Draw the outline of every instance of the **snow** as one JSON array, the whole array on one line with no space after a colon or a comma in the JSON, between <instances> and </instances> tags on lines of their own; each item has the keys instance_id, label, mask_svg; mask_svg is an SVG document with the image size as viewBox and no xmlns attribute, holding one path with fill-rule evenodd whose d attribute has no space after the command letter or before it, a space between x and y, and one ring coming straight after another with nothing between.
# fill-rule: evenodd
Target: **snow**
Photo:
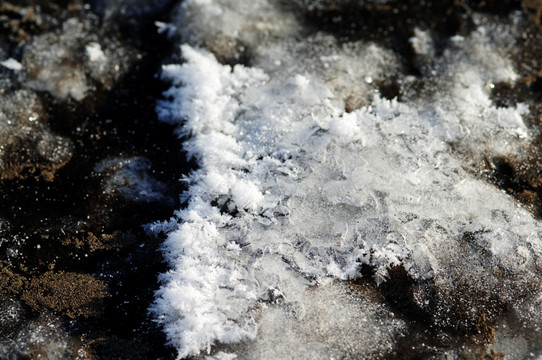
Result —
<instances>
[{"instance_id":1,"label":"snow","mask_svg":"<svg viewBox=\"0 0 542 360\"><path fill-rule=\"evenodd\" d=\"M485 309L488 296L515 309L514 317L525 320L527 330L541 326L537 308L542 290L537 281L542 252L541 225L531 214L502 192L469 171L484 159L499 156L521 159L532 137L522 118L529 110L523 103L510 107L495 107L490 97L490 85L500 82L512 84L518 77L507 55L513 36L512 25L495 25L478 15L476 30L466 37L453 37L442 55L436 58L430 35L419 29L411 41L420 61L427 64L422 75L427 85L419 94L407 91L415 80L403 74L395 55L377 44L360 41L342 45L325 33L294 36L302 25L273 2L187 1L181 7L178 28L186 42L181 48L184 63L163 66L162 78L172 84L157 108L161 120L178 125L179 135L184 137L187 154L197 160L200 167L189 175L188 203L168 222L158 223L148 228L168 233L162 249L171 270L161 275L161 286L151 309L180 357L213 352L212 345L223 344L214 358L236 354L240 358L355 358L390 353L406 328L386 306L359 294L355 302L343 280L361 278L360 266L367 265L374 269L373 282L383 285L389 278L390 267L402 266L415 281L428 282L437 293L434 322L444 324L452 318L473 316L457 305L456 283L461 283L472 308ZM214 54L200 47L218 34L240 40L253 54L252 67L222 65ZM374 84L400 76L406 95L402 100L383 98ZM417 298L423 308L431 291L421 287ZM356 105L345 113L354 96ZM530 282L529 292L520 290Z\"/></svg>"},{"instance_id":2,"label":"snow","mask_svg":"<svg viewBox=\"0 0 542 360\"><path fill-rule=\"evenodd\" d=\"M86 47L86 52L91 62L101 61L105 61L107 60L105 55L102 49L100 44L95 42L90 42Z\"/></svg>"},{"instance_id":3,"label":"snow","mask_svg":"<svg viewBox=\"0 0 542 360\"><path fill-rule=\"evenodd\" d=\"M16 60L12 58L10 58L1 62L0 61L0 65L1 65L11 70L16 71L20 71L23 67L21 63Z\"/></svg>"},{"instance_id":4,"label":"snow","mask_svg":"<svg viewBox=\"0 0 542 360\"><path fill-rule=\"evenodd\" d=\"M222 352L220 352L212 356L208 356L204 359L207 360L232 360L237 358L238 357L234 354L230 354Z\"/></svg>"}]
</instances>

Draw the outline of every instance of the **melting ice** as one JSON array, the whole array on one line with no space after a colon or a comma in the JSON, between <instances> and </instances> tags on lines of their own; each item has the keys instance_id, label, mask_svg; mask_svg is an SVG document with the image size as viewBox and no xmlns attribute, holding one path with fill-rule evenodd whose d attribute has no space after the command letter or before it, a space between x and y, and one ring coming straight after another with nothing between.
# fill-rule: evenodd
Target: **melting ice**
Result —
<instances>
[{"instance_id":1,"label":"melting ice","mask_svg":"<svg viewBox=\"0 0 542 360\"><path fill-rule=\"evenodd\" d=\"M418 28L411 42L422 72L421 79L405 74L395 53L374 42L360 40L341 43L327 33L306 31L296 15L283 9L278 1L187 0L180 7L178 17L183 63L164 66L162 78L172 84L157 109L162 120L178 125L188 156L195 158L200 168L188 176L187 205L170 221L152 225L151 229L168 233L163 250L171 270L164 275L152 309L181 357L206 353L211 358L380 358L396 354L412 332L413 319L403 315L378 292L400 274L409 281L403 296L434 333L433 356L456 358L503 352L509 359L540 355L542 239L540 222L505 193L475 175L484 159L500 156L522 160L533 135L523 121L529 106L497 107L490 98L492 83L512 84L519 78L509 57L520 16L502 20L474 15L476 28L469 35L452 37L439 55L430 32ZM398 77L402 99L386 99L377 92L376 84ZM250 66L222 64L250 55ZM371 286L352 285L354 279L362 279Z\"/></svg>"}]
</instances>

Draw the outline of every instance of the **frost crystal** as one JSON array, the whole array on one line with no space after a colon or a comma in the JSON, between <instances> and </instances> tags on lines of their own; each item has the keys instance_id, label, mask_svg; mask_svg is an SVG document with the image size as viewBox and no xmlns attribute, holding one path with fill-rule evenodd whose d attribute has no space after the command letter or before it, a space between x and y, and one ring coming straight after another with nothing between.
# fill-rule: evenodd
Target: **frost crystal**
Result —
<instances>
[{"instance_id":1,"label":"frost crystal","mask_svg":"<svg viewBox=\"0 0 542 360\"><path fill-rule=\"evenodd\" d=\"M299 39L290 35L299 25L294 18L265 1L243 3L185 0L179 17L188 24L184 38L193 45L214 43L212 38L227 36L241 41L254 55L253 67L223 65L215 59L225 55L186 44L181 48L185 64L164 66L162 77L173 84L156 110L163 120L178 125L180 134L188 136L184 149L201 165L190 177L188 206L178 212L178 219L152 228L169 233L162 249L172 270L162 275L153 310L181 357L199 354L218 342L229 344L251 339L247 346L230 345L241 358L268 358L294 355L298 358L370 357L392 351L405 326L383 305L373 303L368 295L354 301L340 280L360 278L362 265L372 268L376 284L385 284L392 268L402 268L415 282L430 284L432 290L416 289L418 305L424 309L431 292L434 322L445 327L450 318L474 316L460 306L489 310L489 301L516 308L514 317L527 320L526 327L537 328L541 319L536 316L541 287L537 279L542 247L539 222L504 193L465 170L486 157L503 156L521 158L531 136L521 117L529 111L526 105L496 107L490 98L488 83L516 81L517 76L505 53L512 34L502 26L493 28L478 17L478 28L468 36L452 38L450 46L436 59L430 36L419 29L412 41L420 59L431 57L423 75L428 87L400 101L375 94L374 85L392 76L403 76L405 93L413 80L402 74L397 58L378 45L361 41L342 45L327 35L316 33ZM458 306L457 290L470 299ZM359 100L347 113L353 96Z\"/></svg>"}]
</instances>

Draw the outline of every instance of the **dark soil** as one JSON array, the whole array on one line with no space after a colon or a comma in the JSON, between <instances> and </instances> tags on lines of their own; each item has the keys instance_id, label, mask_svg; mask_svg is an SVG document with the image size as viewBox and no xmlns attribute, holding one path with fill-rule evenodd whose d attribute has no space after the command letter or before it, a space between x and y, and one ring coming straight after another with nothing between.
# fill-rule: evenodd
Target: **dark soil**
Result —
<instances>
[{"instance_id":1,"label":"dark soil","mask_svg":"<svg viewBox=\"0 0 542 360\"><path fill-rule=\"evenodd\" d=\"M161 5L155 13L131 17L129 21L119 15L100 20L102 27L143 54L127 74L110 90L97 88L81 102L58 100L45 93L39 94L50 126L54 133L73 141L73 157L60 169L55 169L54 177L47 178L36 168L0 182L0 217L4 223L0 229L0 301L22 303L21 315L15 323L7 323L0 333L9 339L29 320L39 320L44 312L53 314L60 320L59 325L73 338L74 354L80 346L91 359L166 359L174 357L173 350L165 346L166 338L146 313L153 300L153 292L158 288L157 275L166 270L158 248L162 240L146 234L141 226L147 223L168 218L181 205L174 195L182 192L178 177L194 165L185 163L180 143L170 126L157 121L154 104L166 86L157 78L163 60L174 52L169 42L157 33L154 21L168 21L171 5ZM28 1L17 5L7 2L0 4L4 41L10 41L11 56L17 58L22 45L33 36L54 28L54 22L74 16L92 16L91 9L83 10L81 1L48 2ZM148 171L156 180L165 185L168 200L148 202L125 198L120 194L103 192L108 173L95 173L96 164L107 158L130 158L136 156L150 160ZM57 20L39 27L31 16L33 12L40 12L43 18ZM30 11L29 17L21 17L19 5Z\"/></svg>"},{"instance_id":2,"label":"dark soil","mask_svg":"<svg viewBox=\"0 0 542 360\"><path fill-rule=\"evenodd\" d=\"M71 318L99 316L100 312L103 307L103 300L107 294L107 288L105 283L88 274L57 272L48 272L40 276L33 278L23 292L22 299L32 310L37 311L44 307L52 310L57 313L64 314Z\"/></svg>"}]
</instances>

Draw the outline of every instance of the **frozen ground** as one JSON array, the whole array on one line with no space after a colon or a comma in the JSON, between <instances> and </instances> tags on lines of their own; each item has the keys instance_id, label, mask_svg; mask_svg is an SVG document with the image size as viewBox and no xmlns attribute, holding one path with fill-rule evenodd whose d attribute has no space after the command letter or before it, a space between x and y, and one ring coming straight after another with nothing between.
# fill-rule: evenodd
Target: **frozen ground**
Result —
<instances>
[{"instance_id":1,"label":"frozen ground","mask_svg":"<svg viewBox=\"0 0 542 360\"><path fill-rule=\"evenodd\" d=\"M256 0L120 0L6 1L0 2L0 358L89 359L169 359L175 356L202 359L336 358L353 359L486 358L533 359L542 355L540 330L542 177L540 171L542 93L540 1L451 1Z\"/></svg>"},{"instance_id":2,"label":"frozen ground","mask_svg":"<svg viewBox=\"0 0 542 360\"><path fill-rule=\"evenodd\" d=\"M168 234L162 249L171 270L163 274L152 310L181 358L189 355L216 358L379 358L394 357L479 358L485 356L518 359L540 356L542 242L540 222L532 213L533 202L518 203L513 190L499 188L487 173L499 173L499 161L523 164L531 163L538 132L531 118L539 116L529 104L515 101L496 103L495 89L519 89L526 80L519 45L529 26L520 11L498 16L479 13L460 14L469 26L446 32L423 21L411 27L399 50L388 41L364 34L362 29L340 38L333 28L363 24L340 22L362 9L352 2L305 2L188 0L180 4L175 23L166 28L180 36L183 63L163 66L162 78L172 84L157 108L160 119L176 125L186 151L200 166L186 177L190 189L182 197L187 203L171 220L149 226L150 230ZM398 4L374 1L366 7L385 12ZM327 16L340 25L314 26L314 16L324 23Z\"/></svg>"},{"instance_id":3,"label":"frozen ground","mask_svg":"<svg viewBox=\"0 0 542 360\"><path fill-rule=\"evenodd\" d=\"M168 1L24 1L0 1L0 359L169 359L173 352L165 346L166 340L147 313L155 289L157 273L164 270L157 247L161 239L146 236L141 225L170 215L179 202L166 194L181 192L177 177L186 165L179 153L180 145L172 134L171 126L157 122L154 104L165 87L155 75L162 61L170 53L169 44L156 31L155 21L169 18Z\"/></svg>"}]
</instances>

